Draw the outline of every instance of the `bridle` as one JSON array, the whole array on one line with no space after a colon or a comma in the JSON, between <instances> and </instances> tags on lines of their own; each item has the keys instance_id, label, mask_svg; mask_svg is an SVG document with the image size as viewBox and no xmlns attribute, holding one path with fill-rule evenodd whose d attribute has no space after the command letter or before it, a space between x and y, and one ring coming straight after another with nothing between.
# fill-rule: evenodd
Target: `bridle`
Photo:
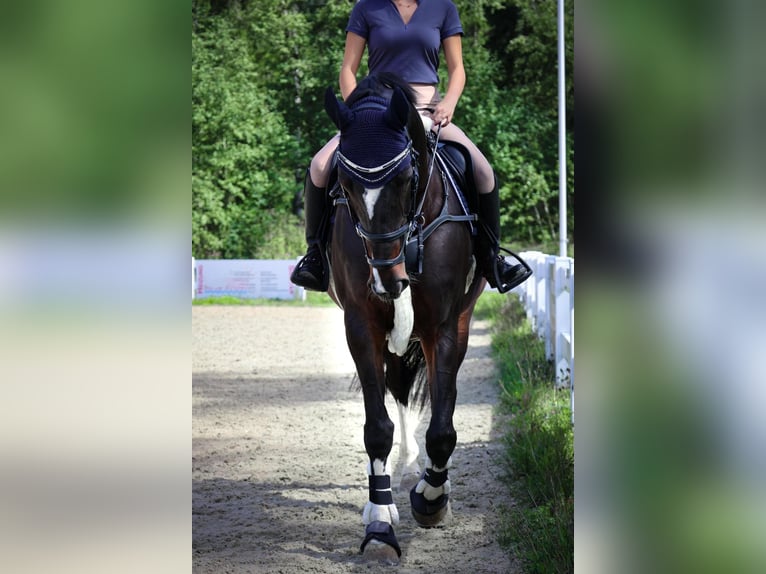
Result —
<instances>
[{"instance_id":1,"label":"bridle","mask_svg":"<svg viewBox=\"0 0 766 574\"><path fill-rule=\"evenodd\" d=\"M351 161L338 150L337 157L341 165L357 179L372 186L381 183L409 157L415 167L412 175L410 185L410 212L405 223L399 228L389 232L381 233L373 233L365 229L361 224L351 208L343 190L344 197L338 199L335 203L345 203L357 234L362 240L373 244L388 243L402 239L400 251L396 257L390 258L378 258L370 257L365 244L365 254L368 264L375 269L383 269L392 267L404 261L407 243L415 230L422 226L423 220L422 210L433 170L434 162L432 156L426 182L422 189L419 188L419 173L418 166L419 152L413 148L411 138L404 149L392 159L378 166L369 168L358 165ZM369 106L379 106L379 104L370 103ZM420 194L420 202L415 201ZM439 130L435 135L438 141ZM354 109L362 109L362 105ZM386 108L380 105L381 110Z\"/></svg>"}]
</instances>

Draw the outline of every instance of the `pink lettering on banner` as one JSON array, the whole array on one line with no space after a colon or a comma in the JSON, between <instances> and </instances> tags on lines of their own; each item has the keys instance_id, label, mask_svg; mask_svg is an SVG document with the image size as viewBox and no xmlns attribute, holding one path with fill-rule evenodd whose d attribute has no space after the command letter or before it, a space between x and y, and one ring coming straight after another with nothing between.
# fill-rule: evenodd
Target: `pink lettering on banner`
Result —
<instances>
[{"instance_id":1,"label":"pink lettering on banner","mask_svg":"<svg viewBox=\"0 0 766 574\"><path fill-rule=\"evenodd\" d=\"M290 281L288 281L288 285L289 293L292 295L296 294L295 293L295 285ZM288 268L288 276L291 276L294 269L295 269L295 265L290 265Z\"/></svg>"},{"instance_id":2,"label":"pink lettering on banner","mask_svg":"<svg viewBox=\"0 0 766 574\"><path fill-rule=\"evenodd\" d=\"M203 270L204 266L202 264L198 264L197 269L197 294L200 295L204 292L204 277Z\"/></svg>"}]
</instances>

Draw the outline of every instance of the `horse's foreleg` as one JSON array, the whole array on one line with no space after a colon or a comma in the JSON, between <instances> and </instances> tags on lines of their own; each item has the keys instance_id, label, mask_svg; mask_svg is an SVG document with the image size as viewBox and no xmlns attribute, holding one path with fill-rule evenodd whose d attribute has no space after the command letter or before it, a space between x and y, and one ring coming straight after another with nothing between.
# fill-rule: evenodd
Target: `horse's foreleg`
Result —
<instances>
[{"instance_id":1,"label":"horse's foreleg","mask_svg":"<svg viewBox=\"0 0 766 574\"><path fill-rule=\"evenodd\" d=\"M377 335L354 324L347 318L347 337L350 350L356 364L357 372L361 382L365 409L364 442L369 461L367 468L369 491L369 499L364 508L362 518L366 527L361 549L367 559L391 563L397 563L401 552L392 527L399 522L398 511L394 503L391 486L391 478L386 465L393 443L394 424L389 417L385 405L385 388L383 362L383 346L385 342L385 333Z\"/></svg>"},{"instance_id":2,"label":"horse's foreleg","mask_svg":"<svg viewBox=\"0 0 766 574\"><path fill-rule=\"evenodd\" d=\"M369 490L369 499L363 511L363 523L367 525L377 521L382 521L393 525L398 524L399 520L398 510L393 501L390 473L386 467L386 461L373 455L367 467ZM367 432L367 427L365 427L365 435Z\"/></svg>"},{"instance_id":3,"label":"horse's foreleg","mask_svg":"<svg viewBox=\"0 0 766 574\"><path fill-rule=\"evenodd\" d=\"M443 522L450 514L449 498L450 490L448 470L451 465L451 456L456 445L457 435L453 425L453 417L456 399L456 377L462 353L458 349L456 329L441 333L434 344L425 343L424 347L428 364L432 406L432 414L430 423L426 433L426 448L427 456L426 467L421 479L410 493L413 516L421 526L435 526Z\"/></svg>"},{"instance_id":4,"label":"horse's foreleg","mask_svg":"<svg viewBox=\"0 0 766 574\"><path fill-rule=\"evenodd\" d=\"M394 426L387 413L383 401L385 389L363 387L367 416L364 428L364 442L370 461L367 466L369 493L369 499L364 508L362 519L365 526L365 537L360 547L366 559L395 564L402 554L392 526L399 523L399 514L393 499L390 474L387 468L386 463L392 447Z\"/></svg>"}]
</instances>

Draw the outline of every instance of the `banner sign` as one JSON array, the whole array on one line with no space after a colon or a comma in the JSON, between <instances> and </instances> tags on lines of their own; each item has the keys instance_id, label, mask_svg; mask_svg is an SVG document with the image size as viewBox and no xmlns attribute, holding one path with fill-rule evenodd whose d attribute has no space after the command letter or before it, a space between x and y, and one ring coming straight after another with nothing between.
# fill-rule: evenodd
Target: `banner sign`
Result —
<instances>
[{"instance_id":1,"label":"banner sign","mask_svg":"<svg viewBox=\"0 0 766 574\"><path fill-rule=\"evenodd\" d=\"M194 297L199 298L218 296L230 296L242 298L292 299L303 296L303 289L292 284L288 279L298 260L206 260L196 259L194 263Z\"/></svg>"}]
</instances>

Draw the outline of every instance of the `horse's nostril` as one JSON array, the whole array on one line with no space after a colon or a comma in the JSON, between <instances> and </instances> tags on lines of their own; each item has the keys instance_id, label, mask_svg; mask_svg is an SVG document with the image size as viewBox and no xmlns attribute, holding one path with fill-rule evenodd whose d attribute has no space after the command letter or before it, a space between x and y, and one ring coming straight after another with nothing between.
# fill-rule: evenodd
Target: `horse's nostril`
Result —
<instances>
[{"instance_id":1,"label":"horse's nostril","mask_svg":"<svg viewBox=\"0 0 766 574\"><path fill-rule=\"evenodd\" d=\"M409 281L406 277L402 279L396 279L386 285L375 272L367 283L372 293L387 299L396 299L409 287Z\"/></svg>"},{"instance_id":2,"label":"horse's nostril","mask_svg":"<svg viewBox=\"0 0 766 574\"><path fill-rule=\"evenodd\" d=\"M393 298L398 298L404 291L408 286L410 282L406 279L400 279L402 280L397 280L394 284L393 288L393 292L391 294Z\"/></svg>"}]
</instances>

